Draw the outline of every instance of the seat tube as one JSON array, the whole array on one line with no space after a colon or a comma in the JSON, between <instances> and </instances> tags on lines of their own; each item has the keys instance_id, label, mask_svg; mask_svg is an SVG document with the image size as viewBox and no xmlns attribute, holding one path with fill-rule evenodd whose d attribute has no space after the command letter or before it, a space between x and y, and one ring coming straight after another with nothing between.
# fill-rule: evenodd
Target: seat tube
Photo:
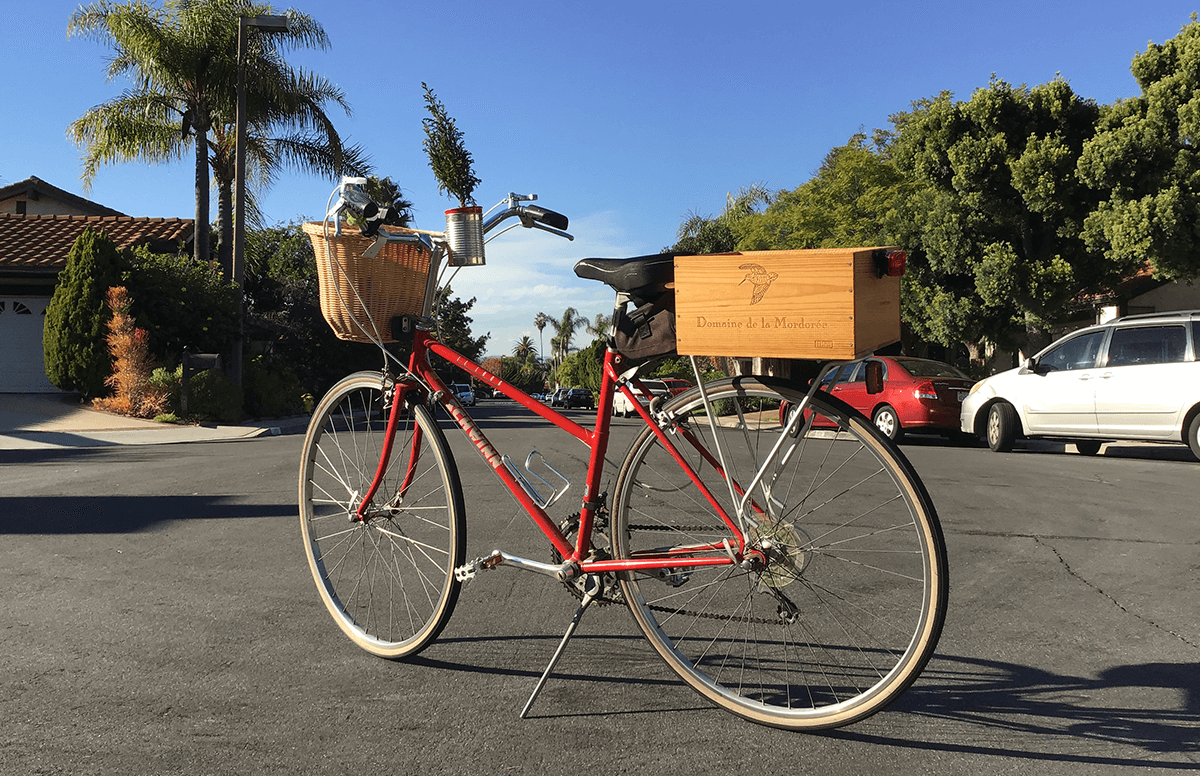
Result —
<instances>
[{"instance_id":1,"label":"seat tube","mask_svg":"<svg viewBox=\"0 0 1200 776\"><path fill-rule=\"evenodd\" d=\"M572 560L582 561L590 551L592 530L599 505L597 492L601 481L611 426L613 399L615 388L614 352L611 347L606 349L603 363L589 466L583 494L578 534Z\"/></svg>"}]
</instances>

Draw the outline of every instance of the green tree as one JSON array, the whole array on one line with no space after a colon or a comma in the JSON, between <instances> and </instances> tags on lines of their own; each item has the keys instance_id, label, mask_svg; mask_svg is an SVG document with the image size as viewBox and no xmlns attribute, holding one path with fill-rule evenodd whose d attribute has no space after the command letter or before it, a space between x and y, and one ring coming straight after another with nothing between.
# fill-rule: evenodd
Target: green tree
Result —
<instances>
[{"instance_id":1,"label":"green tree","mask_svg":"<svg viewBox=\"0 0 1200 776\"><path fill-rule=\"evenodd\" d=\"M106 344L107 323L112 315L107 303L108 288L119 285L125 261L116 245L102 232L95 232L88 226L70 249L65 269L60 273L54 293L45 315L43 342L46 373L51 383L63 390L76 390L86 399L105 395L108 391L105 382L113 368Z\"/></svg>"},{"instance_id":2,"label":"green tree","mask_svg":"<svg viewBox=\"0 0 1200 776\"><path fill-rule=\"evenodd\" d=\"M272 355L290 367L308 393L319 397L336 381L350 372L366 369L378 369L383 361L375 345L342 341L335 336L321 314L315 259L312 244L299 222L262 229L249 230L247 236L245 291L247 324L259 337L271 339Z\"/></svg>"},{"instance_id":3,"label":"green tree","mask_svg":"<svg viewBox=\"0 0 1200 776\"><path fill-rule=\"evenodd\" d=\"M599 339L594 341L587 347L567 356L560 366L558 378L563 387L582 387L591 390L594 394L599 392L600 387L604 354L607 345L604 340Z\"/></svg>"},{"instance_id":4,"label":"green tree","mask_svg":"<svg viewBox=\"0 0 1200 776\"><path fill-rule=\"evenodd\" d=\"M678 229L676 243L664 251L691 255L702 255L729 252L737 249L738 237L736 226L741 220L757 212L772 201L773 194L759 183L740 189L737 195L727 195L726 207L721 214L715 217L690 213Z\"/></svg>"},{"instance_id":5,"label":"green tree","mask_svg":"<svg viewBox=\"0 0 1200 776\"><path fill-rule=\"evenodd\" d=\"M900 133L892 151L899 168L920 187L908 205L920 249L913 254L905 301L910 321L922 336L949 344L947 338L977 339L991 333L1002 340L1009 334L1022 348L1035 348L1047 341L1049 325L1068 317L1069 303L1083 291L1105 288L1120 277L1120 269L1088 249L1081 235L1082 223L1098 202L1098 196L1074 174L1084 144L1091 136L1100 112L1095 102L1077 96L1061 77L1032 89L993 79L987 88L977 90L967 102L955 102L948 93L918 105L912 114L896 118Z\"/></svg>"},{"instance_id":6,"label":"green tree","mask_svg":"<svg viewBox=\"0 0 1200 776\"><path fill-rule=\"evenodd\" d=\"M847 143L830 151L813 178L791 191L782 191L773 196L765 211L747 213L733 222L737 250L796 249L830 247L883 246L895 244L899 208L916 187L895 165L890 158L891 134L878 130L870 141L864 133L854 134Z\"/></svg>"},{"instance_id":7,"label":"green tree","mask_svg":"<svg viewBox=\"0 0 1200 776\"><path fill-rule=\"evenodd\" d=\"M222 277L219 266L214 262L197 262L188 255L154 254L142 245L128 252L128 268L123 280L133 300L132 311L138 325L148 331L150 351L164 361L178 363L184 346L195 352L223 352L237 335L238 296L236 287Z\"/></svg>"},{"instance_id":8,"label":"green tree","mask_svg":"<svg viewBox=\"0 0 1200 776\"><path fill-rule=\"evenodd\" d=\"M1149 262L1160 279L1190 278L1200 274L1200 157L1195 146L1200 135L1200 25L1195 14L1176 36L1161 45L1153 44L1133 58L1131 70L1141 89L1140 95L1104 108L1094 137L1087 141L1078 163L1078 172L1083 181L1105 197L1086 219L1084 234L1088 247L1102 254L1128 276Z\"/></svg>"},{"instance_id":9,"label":"green tree","mask_svg":"<svg viewBox=\"0 0 1200 776\"><path fill-rule=\"evenodd\" d=\"M479 337L474 336L471 331L472 320L468 314L476 301L474 297L465 302L453 295L452 288L447 285L438 289L435 307L439 338L442 343L468 358L478 363L485 350L490 333ZM466 381L468 377L464 371L450 365L442 359L438 359L440 373L445 367L443 374L449 376L452 381Z\"/></svg>"}]
</instances>

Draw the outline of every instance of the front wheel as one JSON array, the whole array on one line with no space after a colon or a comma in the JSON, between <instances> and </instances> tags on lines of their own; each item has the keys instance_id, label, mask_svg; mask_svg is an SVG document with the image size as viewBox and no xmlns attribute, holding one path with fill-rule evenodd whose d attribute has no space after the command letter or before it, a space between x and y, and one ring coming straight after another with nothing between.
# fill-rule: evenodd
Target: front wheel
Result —
<instances>
[{"instance_id":1,"label":"front wheel","mask_svg":"<svg viewBox=\"0 0 1200 776\"><path fill-rule=\"evenodd\" d=\"M1188 426L1187 435L1187 442L1194 456L1200 460L1200 414L1197 414L1191 421Z\"/></svg>"},{"instance_id":2,"label":"front wheel","mask_svg":"<svg viewBox=\"0 0 1200 776\"><path fill-rule=\"evenodd\" d=\"M996 452L1008 452L1013 449L1017 433L1019 422L1015 409L1010 404L1001 401L992 405L987 415L986 436L990 449Z\"/></svg>"},{"instance_id":3,"label":"front wheel","mask_svg":"<svg viewBox=\"0 0 1200 776\"><path fill-rule=\"evenodd\" d=\"M794 411L804 395L778 380L742 377L707 385L714 424L697 389L678 395L663 408L670 441L707 488L708 496L692 481L649 427L633 442L614 488L613 549L615 558L669 561L663 569L624 573L619 580L636 622L657 651L688 685L719 706L754 722L792 729L821 729L849 724L884 708L914 681L935 650L947 606L947 565L942 534L931 500L906 459L865 418L844 403L822 393L814 397L801 420ZM721 518L713 502L736 522L737 502L760 471L766 471L747 499L745 546ZM730 563L698 566L693 560L718 561L728 556ZM822 416L821 429L811 426L816 415ZM779 418L783 400L792 406Z\"/></svg>"},{"instance_id":4,"label":"front wheel","mask_svg":"<svg viewBox=\"0 0 1200 776\"><path fill-rule=\"evenodd\" d=\"M396 386L388 376L363 371L347 377L333 387L316 408L305 439L300 471L299 492L301 527L310 568L324 604L341 630L363 649L385 658L402 658L419 652L439 634L451 615L461 587L453 572L465 562L464 512L460 482L447 442L428 408L417 404L398 419L390 460L379 487L360 518L358 513L377 471Z\"/></svg>"}]
</instances>

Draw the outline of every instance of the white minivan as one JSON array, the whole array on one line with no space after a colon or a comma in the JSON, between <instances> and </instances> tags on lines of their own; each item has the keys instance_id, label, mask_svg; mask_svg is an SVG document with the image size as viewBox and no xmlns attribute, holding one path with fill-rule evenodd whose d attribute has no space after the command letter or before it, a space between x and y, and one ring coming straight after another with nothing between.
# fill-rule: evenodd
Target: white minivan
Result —
<instances>
[{"instance_id":1,"label":"white minivan","mask_svg":"<svg viewBox=\"0 0 1200 776\"><path fill-rule=\"evenodd\" d=\"M997 374L974 385L961 407L961 431L984 436L993 451L1010 451L1018 438L1054 438L1073 441L1081 454L1096 454L1104 441L1133 440L1187 443L1200 459L1200 310L1127 316L1077 331L1060 339L1016 369Z\"/></svg>"}]
</instances>

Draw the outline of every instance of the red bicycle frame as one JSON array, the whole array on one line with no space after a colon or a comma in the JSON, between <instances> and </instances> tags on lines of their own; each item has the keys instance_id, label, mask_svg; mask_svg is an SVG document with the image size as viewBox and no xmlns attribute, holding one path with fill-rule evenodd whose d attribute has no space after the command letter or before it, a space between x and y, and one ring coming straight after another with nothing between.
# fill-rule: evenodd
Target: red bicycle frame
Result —
<instances>
[{"instance_id":1,"label":"red bicycle frame","mask_svg":"<svg viewBox=\"0 0 1200 776\"><path fill-rule=\"evenodd\" d=\"M729 564L740 562L747 538L675 446L670 433L659 427L647 408L638 403L627 385L620 382L614 364L615 353L609 348L605 354L594 429L589 430L437 341L429 332L417 330L408 369L418 380L396 383L384 443L376 476L358 508L358 518L363 519L390 463L395 432L407 392L416 389L419 381L432 390L431 400L441 405L563 558L576 563L582 574ZM588 560L593 524L600 504L597 498L609 437L614 393L620 389L659 440L730 530L736 546L732 542L676 548L669 552L652 552L621 560ZM500 454L427 361L429 353L436 354L587 445L591 451L581 507L577 541L573 546L547 512L529 494L507 467ZM408 488L418 463L419 436L412 446L401 493ZM679 435L700 451L703 461L725 476L719 464L689 432Z\"/></svg>"}]
</instances>

